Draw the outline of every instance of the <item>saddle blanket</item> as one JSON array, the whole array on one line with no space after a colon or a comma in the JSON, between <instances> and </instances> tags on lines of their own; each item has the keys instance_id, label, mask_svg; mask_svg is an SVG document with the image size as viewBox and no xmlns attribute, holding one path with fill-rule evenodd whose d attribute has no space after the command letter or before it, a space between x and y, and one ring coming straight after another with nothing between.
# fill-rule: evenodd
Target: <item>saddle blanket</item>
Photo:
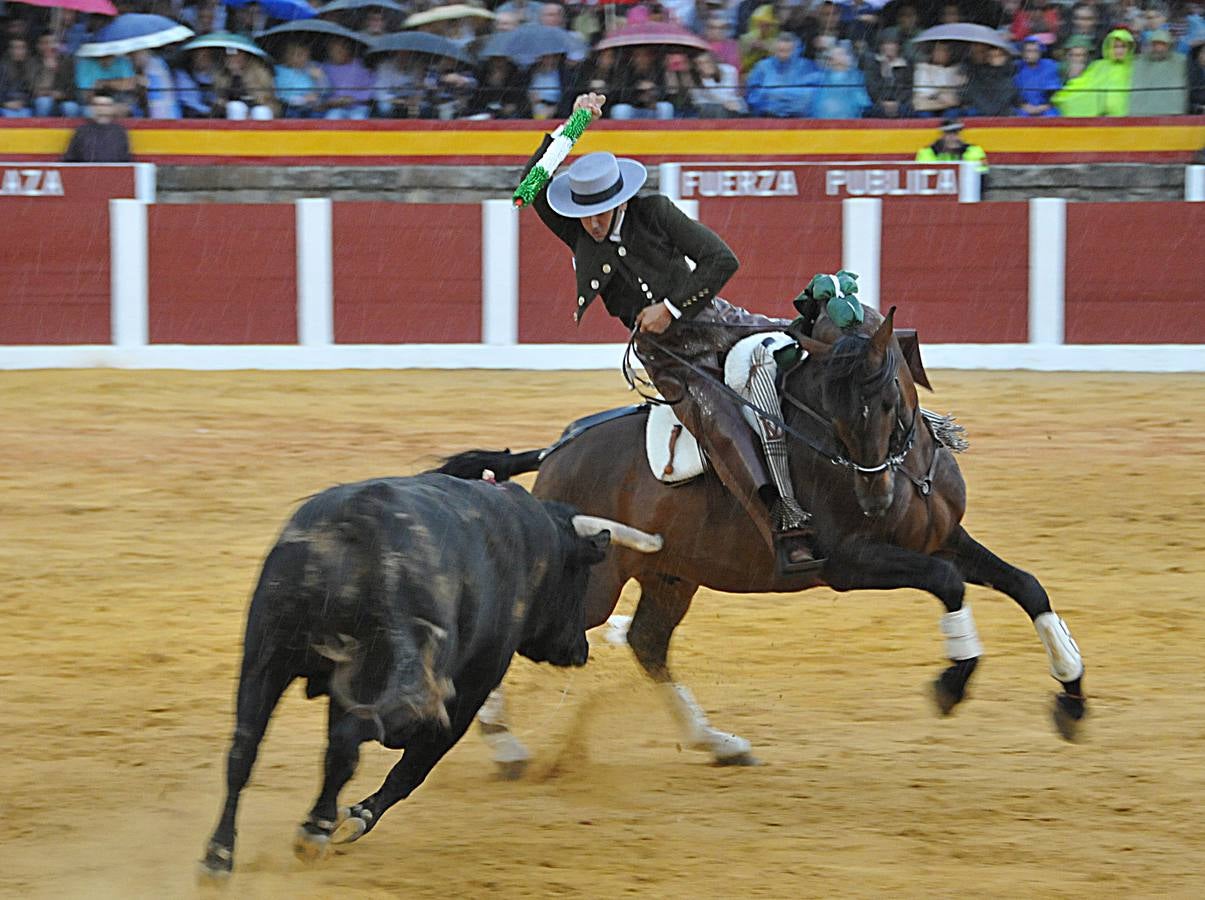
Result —
<instances>
[{"instance_id":1,"label":"saddle blanket","mask_svg":"<svg viewBox=\"0 0 1205 900\"><path fill-rule=\"evenodd\" d=\"M694 436L681 424L671 405L653 404L646 423L646 448L649 465L655 477L667 484L677 484L692 480L705 472L707 468L706 458ZM755 347L766 346L771 353L795 343L792 338L781 332L766 332L749 336L736 343L728 352L725 362L725 380L729 387L748 398ZM757 425L753 411L744 409L745 418L756 431Z\"/></svg>"}]
</instances>

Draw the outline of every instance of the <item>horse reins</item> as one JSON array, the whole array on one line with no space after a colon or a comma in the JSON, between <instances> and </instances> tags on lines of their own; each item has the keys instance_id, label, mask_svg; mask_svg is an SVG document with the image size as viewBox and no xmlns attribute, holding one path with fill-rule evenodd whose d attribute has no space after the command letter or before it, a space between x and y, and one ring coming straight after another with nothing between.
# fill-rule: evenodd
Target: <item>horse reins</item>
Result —
<instances>
[{"instance_id":1,"label":"horse reins","mask_svg":"<svg viewBox=\"0 0 1205 900\"><path fill-rule=\"evenodd\" d=\"M834 465L841 466L863 475L870 475L886 470L901 471L925 497L930 494L942 444L935 439L932 461L925 476L919 479L902 467L913 446L919 410L915 411L910 424L902 440L903 447L896 453L888 455L884 461L876 466L863 466L848 459L840 451L834 452L821 446L810 436L790 426L780 418L764 410L701 367L645 334L643 339L646 343L717 387L726 395L758 416L799 440L815 452L827 458ZM630 388L638 391L638 385L655 387L651 382L636 375L630 363L631 355L639 356L634 344L639 331L633 328L623 359L623 373ZM791 405L807 414L824 427L829 434L833 434L831 422L802 401L783 390L781 394ZM679 402L642 395L647 401L668 405ZM783 380L793 373L806 360L801 360L784 374ZM899 415L897 399L896 417L897 425L903 430L903 424Z\"/></svg>"}]
</instances>

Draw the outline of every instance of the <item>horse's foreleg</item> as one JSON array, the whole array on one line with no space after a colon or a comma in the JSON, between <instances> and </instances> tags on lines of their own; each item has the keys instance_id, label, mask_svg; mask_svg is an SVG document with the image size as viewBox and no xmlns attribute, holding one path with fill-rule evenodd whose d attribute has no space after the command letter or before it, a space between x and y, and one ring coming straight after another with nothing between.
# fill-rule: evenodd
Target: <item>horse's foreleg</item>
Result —
<instances>
[{"instance_id":1,"label":"horse's foreleg","mask_svg":"<svg viewBox=\"0 0 1205 900\"><path fill-rule=\"evenodd\" d=\"M1048 656L1051 674L1063 686L1063 692L1057 696L1054 714L1056 726L1064 738L1072 740L1076 737L1079 723L1086 713L1085 698L1082 681L1084 670L1081 654L1064 621L1052 610L1046 591L1034 576L1004 561L974 539L960 527L948 542L949 556L968 582L993 588L1006 594L1016 601L1030 617Z\"/></svg>"},{"instance_id":2,"label":"horse's foreleg","mask_svg":"<svg viewBox=\"0 0 1205 900\"><path fill-rule=\"evenodd\" d=\"M887 544L865 541L855 537L845 541L833 551L821 572L823 580L835 590L915 588L929 592L941 601L946 610L939 623L946 640L946 654L952 663L934 683L934 696L942 715L949 714L965 696L966 686L982 653L982 647L969 605L964 604L964 580L958 569L946 560Z\"/></svg>"},{"instance_id":3,"label":"horse's foreleg","mask_svg":"<svg viewBox=\"0 0 1205 900\"><path fill-rule=\"evenodd\" d=\"M742 737L714 729L688 687L674 681L668 663L668 647L674 630L686 614L698 585L671 576L650 575L639 577L642 593L626 638L641 667L656 682L680 731L683 746L711 753L716 762L723 765L746 765L756 763L750 754L750 743Z\"/></svg>"}]
</instances>

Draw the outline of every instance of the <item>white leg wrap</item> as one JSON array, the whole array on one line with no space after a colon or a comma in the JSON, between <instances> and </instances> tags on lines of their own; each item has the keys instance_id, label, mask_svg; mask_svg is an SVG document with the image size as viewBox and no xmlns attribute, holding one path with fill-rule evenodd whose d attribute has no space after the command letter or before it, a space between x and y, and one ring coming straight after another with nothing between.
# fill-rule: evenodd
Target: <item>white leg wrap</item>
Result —
<instances>
[{"instance_id":1,"label":"white leg wrap","mask_svg":"<svg viewBox=\"0 0 1205 900\"><path fill-rule=\"evenodd\" d=\"M941 630L946 639L946 654L949 659L959 661L976 658L982 655L983 650L969 605L965 604L958 611L944 613L941 619Z\"/></svg>"},{"instance_id":2,"label":"white leg wrap","mask_svg":"<svg viewBox=\"0 0 1205 900\"><path fill-rule=\"evenodd\" d=\"M1034 621L1035 628L1048 654L1051 674L1059 681L1064 683L1074 681L1083 675L1084 669L1081 654L1064 621L1052 611L1038 615Z\"/></svg>"},{"instance_id":3,"label":"white leg wrap","mask_svg":"<svg viewBox=\"0 0 1205 900\"><path fill-rule=\"evenodd\" d=\"M487 699L477 713L477 718L483 723L487 725L507 727L506 716L505 695L501 686L490 693Z\"/></svg>"},{"instance_id":4,"label":"white leg wrap","mask_svg":"<svg viewBox=\"0 0 1205 900\"><path fill-rule=\"evenodd\" d=\"M670 682L659 686L680 729L682 744L689 748L711 752L718 760L748 753L751 745L744 739L738 736L722 732L712 728L704 712L689 689L684 685Z\"/></svg>"},{"instance_id":5,"label":"white leg wrap","mask_svg":"<svg viewBox=\"0 0 1205 900\"><path fill-rule=\"evenodd\" d=\"M500 686L492 692L478 712L478 720L486 727L482 729L482 738L490 749L494 762L503 765L523 762L531 758L531 752L509 731L506 716L505 694Z\"/></svg>"}]
</instances>

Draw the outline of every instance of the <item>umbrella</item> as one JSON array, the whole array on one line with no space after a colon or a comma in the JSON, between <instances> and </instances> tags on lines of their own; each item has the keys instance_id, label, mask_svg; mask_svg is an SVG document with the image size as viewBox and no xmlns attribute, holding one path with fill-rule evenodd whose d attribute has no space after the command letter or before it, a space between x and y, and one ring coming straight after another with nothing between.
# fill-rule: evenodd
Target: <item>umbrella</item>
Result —
<instances>
[{"instance_id":1,"label":"umbrella","mask_svg":"<svg viewBox=\"0 0 1205 900\"><path fill-rule=\"evenodd\" d=\"M403 7L392 0L334 0L318 8L317 15L321 16L330 13L354 11L373 8L400 13L404 11Z\"/></svg>"},{"instance_id":2,"label":"umbrella","mask_svg":"<svg viewBox=\"0 0 1205 900\"><path fill-rule=\"evenodd\" d=\"M409 52L448 57L469 65L473 64L474 60L469 52L451 40L440 36L421 32L401 32L381 36L374 41L369 50L369 54L392 52Z\"/></svg>"},{"instance_id":3,"label":"umbrella","mask_svg":"<svg viewBox=\"0 0 1205 900\"><path fill-rule=\"evenodd\" d=\"M646 45L664 45L697 50L709 50L710 46L705 40L692 32L680 26L669 23L650 21L645 21L619 29L599 42L594 49L599 50Z\"/></svg>"},{"instance_id":4,"label":"umbrella","mask_svg":"<svg viewBox=\"0 0 1205 900\"><path fill-rule=\"evenodd\" d=\"M452 4L444 6L440 6L418 13L410 15L403 23L403 28L414 28L438 22L451 21L475 17L480 18L495 19L495 14L486 10L466 4ZM336 0L336 2L348 2L348 0Z\"/></svg>"},{"instance_id":5,"label":"umbrella","mask_svg":"<svg viewBox=\"0 0 1205 900\"><path fill-rule=\"evenodd\" d=\"M372 44L371 38L332 22L316 19L300 20L285 23L259 33L254 39L260 46L293 37L301 38L312 37L338 37L368 46Z\"/></svg>"},{"instance_id":6,"label":"umbrella","mask_svg":"<svg viewBox=\"0 0 1205 900\"><path fill-rule=\"evenodd\" d=\"M82 57L102 57L126 54L139 50L156 48L177 42L193 36L192 30L166 17L148 14L125 14L118 16L96 34L93 41L82 45L76 53Z\"/></svg>"},{"instance_id":7,"label":"umbrella","mask_svg":"<svg viewBox=\"0 0 1205 900\"><path fill-rule=\"evenodd\" d=\"M93 13L113 16L117 16L117 10L109 0L14 0L12 1L42 7L70 9L89 14Z\"/></svg>"},{"instance_id":8,"label":"umbrella","mask_svg":"<svg viewBox=\"0 0 1205 900\"><path fill-rule=\"evenodd\" d=\"M1006 50L1011 54L1016 54L1012 43L993 29L981 25L965 23L956 23L933 27L922 32L914 39L914 43L936 42L940 41L980 43Z\"/></svg>"},{"instance_id":9,"label":"umbrella","mask_svg":"<svg viewBox=\"0 0 1205 900\"><path fill-rule=\"evenodd\" d=\"M271 62L271 57L250 39L242 35L220 32L198 36L181 47L183 52L207 48L217 48L241 51L262 58Z\"/></svg>"},{"instance_id":10,"label":"umbrella","mask_svg":"<svg viewBox=\"0 0 1205 900\"><path fill-rule=\"evenodd\" d=\"M570 54L577 48L570 33L564 29L537 24L527 24L509 31L493 34L484 42L478 54L482 57L506 56L522 66L529 66L544 55Z\"/></svg>"},{"instance_id":11,"label":"umbrella","mask_svg":"<svg viewBox=\"0 0 1205 900\"><path fill-rule=\"evenodd\" d=\"M314 11L305 0L221 0L225 5L235 7L247 6L253 3L258 3L260 7L269 18L290 21L312 18L316 15Z\"/></svg>"}]
</instances>

